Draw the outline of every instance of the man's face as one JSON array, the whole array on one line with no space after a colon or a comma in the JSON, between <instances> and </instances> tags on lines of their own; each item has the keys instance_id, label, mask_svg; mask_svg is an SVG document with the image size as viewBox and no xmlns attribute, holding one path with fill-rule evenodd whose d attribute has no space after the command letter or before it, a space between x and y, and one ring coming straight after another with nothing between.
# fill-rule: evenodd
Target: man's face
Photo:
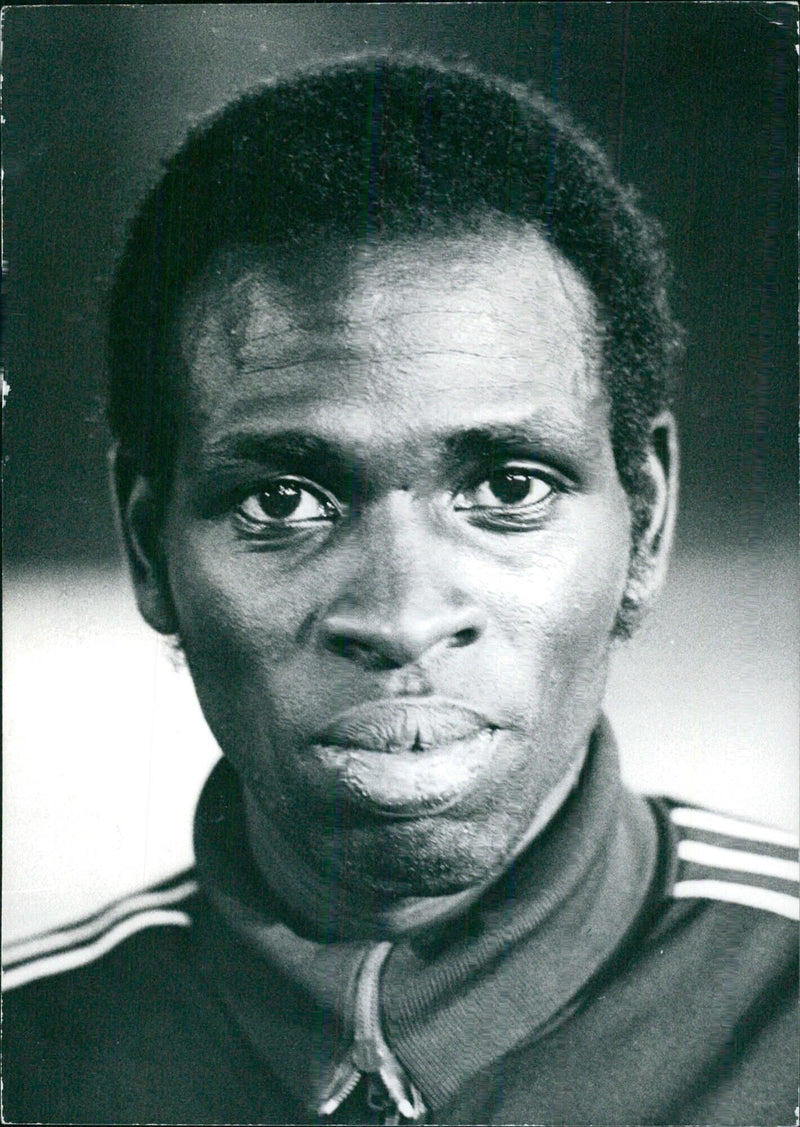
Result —
<instances>
[{"instance_id":1,"label":"man's face","mask_svg":"<svg viewBox=\"0 0 800 1127\"><path fill-rule=\"evenodd\" d=\"M275 834L326 879L335 855L338 880L367 892L416 895L457 890L492 875L504 864L546 800L583 754L601 704L610 641L628 570L631 519L610 446L607 405L598 373L593 302L583 281L536 233L491 231L482 236L389 243L346 257L318 255L293 281L231 255L190 300L183 321L183 346L190 378L163 536L166 582L197 693L212 730L243 783L251 813L250 832Z\"/></svg>"}]
</instances>

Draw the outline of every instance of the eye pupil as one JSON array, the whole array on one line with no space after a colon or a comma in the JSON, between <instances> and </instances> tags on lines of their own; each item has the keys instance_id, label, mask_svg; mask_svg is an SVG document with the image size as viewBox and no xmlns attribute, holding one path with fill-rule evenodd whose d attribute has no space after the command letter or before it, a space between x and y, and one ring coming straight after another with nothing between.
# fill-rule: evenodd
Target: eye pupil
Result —
<instances>
[{"instance_id":1,"label":"eye pupil","mask_svg":"<svg viewBox=\"0 0 800 1127\"><path fill-rule=\"evenodd\" d=\"M270 517L277 520L284 519L292 515L298 508L301 498L301 488L298 483L286 481L272 483L259 494L259 502L264 512Z\"/></svg>"},{"instance_id":2,"label":"eye pupil","mask_svg":"<svg viewBox=\"0 0 800 1127\"><path fill-rule=\"evenodd\" d=\"M524 473L511 471L505 471L491 476L489 484L493 493L503 504L516 504L522 502L528 497L531 482L530 475Z\"/></svg>"}]
</instances>

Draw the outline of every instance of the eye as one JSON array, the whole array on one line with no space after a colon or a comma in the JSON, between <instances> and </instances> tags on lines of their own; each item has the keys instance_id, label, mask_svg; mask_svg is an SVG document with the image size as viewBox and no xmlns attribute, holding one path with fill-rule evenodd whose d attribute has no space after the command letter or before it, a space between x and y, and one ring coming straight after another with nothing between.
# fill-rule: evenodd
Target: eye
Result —
<instances>
[{"instance_id":1,"label":"eye","mask_svg":"<svg viewBox=\"0 0 800 1127\"><path fill-rule=\"evenodd\" d=\"M506 469L495 473L472 492L472 502L474 507L489 508L500 506L519 506L525 504L535 504L544 500L552 491L552 485L534 471L518 469Z\"/></svg>"},{"instance_id":2,"label":"eye","mask_svg":"<svg viewBox=\"0 0 800 1127\"><path fill-rule=\"evenodd\" d=\"M504 523L509 525L538 517L542 509L557 492L557 484L541 469L531 466L505 464L493 469L489 476L471 489L462 491L455 499L455 510L474 512L476 518Z\"/></svg>"},{"instance_id":3,"label":"eye","mask_svg":"<svg viewBox=\"0 0 800 1127\"><path fill-rule=\"evenodd\" d=\"M333 497L320 487L304 480L290 477L274 478L249 495L236 506L236 514L246 526L260 530L272 528L279 529L295 525L336 520L343 514Z\"/></svg>"}]
</instances>

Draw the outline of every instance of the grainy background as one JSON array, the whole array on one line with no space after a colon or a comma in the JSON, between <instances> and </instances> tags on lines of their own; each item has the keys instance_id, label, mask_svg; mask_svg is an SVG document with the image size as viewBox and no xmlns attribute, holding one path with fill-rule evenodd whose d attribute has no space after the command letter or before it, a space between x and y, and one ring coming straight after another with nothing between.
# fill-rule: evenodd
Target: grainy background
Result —
<instances>
[{"instance_id":1,"label":"grainy background","mask_svg":"<svg viewBox=\"0 0 800 1127\"><path fill-rule=\"evenodd\" d=\"M246 86L298 63L371 47L417 49L524 80L565 104L609 151L623 180L634 183L667 230L676 273L675 305L689 335L679 405L684 451L681 524L670 587L652 623L618 657L608 697L631 783L791 827L797 822L798 610L797 558L796 101L795 5L777 3L493 4L43 6L7 8L4 19L6 335L5 540L5 922L7 938L48 925L188 862L192 803L216 751L199 716L188 679L138 620L120 565L106 492L103 411L103 296L131 209L189 125Z\"/></svg>"}]
</instances>

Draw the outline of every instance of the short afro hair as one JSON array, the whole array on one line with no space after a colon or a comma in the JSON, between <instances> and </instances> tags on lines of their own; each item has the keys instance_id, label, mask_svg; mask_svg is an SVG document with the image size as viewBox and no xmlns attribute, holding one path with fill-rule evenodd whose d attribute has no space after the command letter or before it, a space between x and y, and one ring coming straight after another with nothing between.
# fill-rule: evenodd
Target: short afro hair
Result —
<instances>
[{"instance_id":1,"label":"short afro hair","mask_svg":"<svg viewBox=\"0 0 800 1127\"><path fill-rule=\"evenodd\" d=\"M393 236L433 235L500 216L532 225L579 271L597 300L613 450L620 479L631 501L635 538L649 507L643 464L652 419L670 403L673 366L681 338L667 299L668 266L658 225L640 211L635 193L618 182L605 155L555 105L520 85L428 59L372 55L351 58L268 82L243 96L191 132L135 215L111 291L109 326L109 422L120 452L131 469L150 478L163 498L169 487L179 406L175 320L187 287L226 246L253 246L278 256L332 235L354 246Z\"/></svg>"}]
</instances>

